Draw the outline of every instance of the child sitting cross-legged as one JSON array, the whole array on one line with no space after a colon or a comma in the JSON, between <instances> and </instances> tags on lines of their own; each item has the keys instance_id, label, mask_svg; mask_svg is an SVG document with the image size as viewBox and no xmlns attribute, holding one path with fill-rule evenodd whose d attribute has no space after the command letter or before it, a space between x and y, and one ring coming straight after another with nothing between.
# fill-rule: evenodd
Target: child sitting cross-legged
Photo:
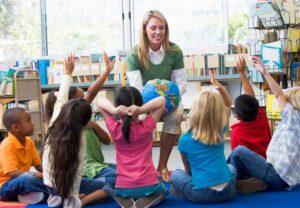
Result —
<instances>
[{"instance_id":1,"label":"child sitting cross-legged","mask_svg":"<svg viewBox=\"0 0 300 208\"><path fill-rule=\"evenodd\" d=\"M241 121L231 126L232 133L231 134L231 145L232 151L239 145L245 146L260 155L266 158L266 150L268 146L271 139L271 133L270 128L266 114L263 108L259 106L259 102L255 97L254 91L245 73L246 69L246 62L243 57L239 57L237 65L237 69L240 75L242 83L245 93L239 96L235 99L234 108L237 119Z\"/></svg>"},{"instance_id":2,"label":"child sitting cross-legged","mask_svg":"<svg viewBox=\"0 0 300 208\"><path fill-rule=\"evenodd\" d=\"M3 116L3 123L5 127L9 132L8 136L3 141L0 146L0 200L7 201L18 201L29 204L33 204L41 202L45 199L47 199L48 191L43 182L43 178L41 160L35 146L34 141L29 137L33 134L34 128L32 123L30 114L24 109L19 107L17 107L6 110ZM34 166L38 172L29 172L32 165Z\"/></svg>"},{"instance_id":3,"label":"child sitting cross-legged","mask_svg":"<svg viewBox=\"0 0 300 208\"><path fill-rule=\"evenodd\" d=\"M213 71L210 71L211 78L211 82L219 92L208 91L204 91L197 95L193 103L190 113L190 128L179 140L178 148L181 155L185 170L175 170L171 177L172 182L171 191L174 195L195 203L217 203L232 200L236 194L235 187L235 179L227 164L224 153L224 137L225 129L230 112L230 97L227 91L219 82L215 80Z\"/></svg>"},{"instance_id":4,"label":"child sitting cross-legged","mask_svg":"<svg viewBox=\"0 0 300 208\"><path fill-rule=\"evenodd\" d=\"M44 183L49 187L50 195L47 201L49 207L55 207L62 206L65 208L78 208L87 204L103 202L109 198L114 193L112 188L106 181L82 178L84 162L86 150L86 141L87 127L92 115L92 111L90 103L94 98L86 99L72 99L68 101L69 90L72 82L72 73L74 69L74 63L75 57L72 55L65 60L65 71L57 97L47 133L43 157ZM107 70L99 76L99 82L93 83L100 88L107 76L110 70Z\"/></svg>"},{"instance_id":5,"label":"child sitting cross-legged","mask_svg":"<svg viewBox=\"0 0 300 208\"><path fill-rule=\"evenodd\" d=\"M121 207L129 208L133 207L140 208L150 207L160 202L166 197L167 191L163 184L157 179L157 173L152 160L152 143L153 131L163 112L165 107L165 97L160 97L156 98L143 105L143 100L139 91L133 87L122 87L116 91L115 102L115 106L108 100L102 97L98 99L97 104L106 122L106 124L114 142L116 150L117 177L116 182L115 199ZM139 114L149 113L146 118L142 121L138 119Z\"/></svg>"},{"instance_id":6,"label":"child sitting cross-legged","mask_svg":"<svg viewBox=\"0 0 300 208\"><path fill-rule=\"evenodd\" d=\"M254 57L253 62L256 69L264 76L270 87L270 88L282 110L281 115L281 120L276 128L266 152L266 158L244 146L239 146L234 149L229 158L229 163L235 167L237 171L237 179L245 179L254 177L266 183L269 189L274 190L282 190L293 187L300 183L300 162L299 164L300 153L300 87L291 88L283 92L280 87L271 76L264 66L260 59ZM239 186L248 192L253 192L262 190L262 186L253 185L252 181L246 181Z\"/></svg>"}]
</instances>

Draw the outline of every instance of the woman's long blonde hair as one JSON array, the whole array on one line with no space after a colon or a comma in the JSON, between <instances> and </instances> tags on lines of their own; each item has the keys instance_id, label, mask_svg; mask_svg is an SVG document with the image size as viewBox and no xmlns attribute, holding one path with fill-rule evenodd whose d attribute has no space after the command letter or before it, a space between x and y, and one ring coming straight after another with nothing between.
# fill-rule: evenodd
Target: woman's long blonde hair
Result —
<instances>
[{"instance_id":1,"label":"woman's long blonde hair","mask_svg":"<svg viewBox=\"0 0 300 208\"><path fill-rule=\"evenodd\" d=\"M223 131L225 126L227 122L227 117L226 108L224 103L221 97L218 93L210 91L204 91L197 95L195 100L193 103L190 113L190 129L192 130L192 134L194 139L200 141L205 144L210 145L215 145L221 143L223 135Z\"/></svg>"},{"instance_id":2,"label":"woman's long blonde hair","mask_svg":"<svg viewBox=\"0 0 300 208\"><path fill-rule=\"evenodd\" d=\"M147 37L146 30L146 26L151 18L153 17L158 19L164 23L165 25L165 35L164 39L162 43L162 46L165 51L169 51L172 50L170 46L169 37L169 31L168 24L166 19L162 13L156 10L151 10L147 12L146 12L143 18L143 20L140 29L140 38L137 52L140 63L147 69L148 69L149 57L148 59L149 53L149 41Z\"/></svg>"}]
</instances>

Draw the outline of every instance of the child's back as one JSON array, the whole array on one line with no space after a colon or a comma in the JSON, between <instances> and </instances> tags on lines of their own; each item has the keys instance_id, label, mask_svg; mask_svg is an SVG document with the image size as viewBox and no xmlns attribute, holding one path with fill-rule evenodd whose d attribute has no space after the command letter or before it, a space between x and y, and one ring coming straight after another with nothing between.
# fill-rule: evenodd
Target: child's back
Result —
<instances>
[{"instance_id":1,"label":"child's back","mask_svg":"<svg viewBox=\"0 0 300 208\"><path fill-rule=\"evenodd\" d=\"M195 189L205 188L228 182L231 180L232 176L227 164L224 154L224 142L216 145L208 145L194 139L191 131L189 131L180 138L178 147L179 151L185 155L189 163L191 170L194 186Z\"/></svg>"},{"instance_id":2,"label":"child's back","mask_svg":"<svg viewBox=\"0 0 300 208\"><path fill-rule=\"evenodd\" d=\"M148 115L144 121L132 121L130 129L130 144L125 140L122 133L122 121L116 120L111 116L106 119L106 123L114 141L116 149L117 176L116 187L129 188L146 186L156 184L159 182L156 176L156 171L152 159L152 133L156 126L156 124L152 116Z\"/></svg>"},{"instance_id":3,"label":"child's back","mask_svg":"<svg viewBox=\"0 0 300 208\"><path fill-rule=\"evenodd\" d=\"M265 157L266 157L266 151L268 146L271 139L271 134L267 117L265 112L260 106L259 108L256 119L252 121L247 122L243 121L241 121L231 126L231 146L232 150L236 148L239 145L245 146L257 153Z\"/></svg>"},{"instance_id":4,"label":"child's back","mask_svg":"<svg viewBox=\"0 0 300 208\"><path fill-rule=\"evenodd\" d=\"M265 112L259 105L259 101L255 98L255 94L253 89L246 74L246 62L243 57L239 57L237 64L237 69L240 75L241 80L244 91L245 89L245 94L240 95L235 99L234 106L236 117L241 121L231 126L232 133L231 134L231 149L234 150L238 145L244 146L266 158L266 150L268 146L271 139L271 133L267 117Z\"/></svg>"}]
</instances>

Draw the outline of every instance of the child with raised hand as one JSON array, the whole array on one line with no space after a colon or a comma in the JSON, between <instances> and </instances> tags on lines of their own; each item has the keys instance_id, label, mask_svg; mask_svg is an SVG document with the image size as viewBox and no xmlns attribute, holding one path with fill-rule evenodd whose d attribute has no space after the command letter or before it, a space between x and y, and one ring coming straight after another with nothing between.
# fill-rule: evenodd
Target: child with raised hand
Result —
<instances>
[{"instance_id":1,"label":"child with raised hand","mask_svg":"<svg viewBox=\"0 0 300 208\"><path fill-rule=\"evenodd\" d=\"M90 179L83 179L82 176L85 154L86 140L86 127L91 118L92 112L90 103L93 99L73 99L68 101L69 88L72 82L71 75L74 69L74 61L75 57L72 55L65 60L64 74L54 107L53 115L50 121L50 125L47 133L43 157L44 182L49 188L51 194L48 199L48 206L51 207L61 206L66 207L80 207L92 203L103 201L113 194L113 189L107 184L103 182ZM108 71L100 76L98 85L102 85L107 76Z\"/></svg>"},{"instance_id":2,"label":"child with raised hand","mask_svg":"<svg viewBox=\"0 0 300 208\"><path fill-rule=\"evenodd\" d=\"M107 132L102 129L96 122L90 120L87 126L86 135L86 154L83 171L83 177L91 179L95 179L109 183L114 188L116 177L116 171L115 164L110 164L105 162L103 154L101 150L102 143L107 145L110 144L110 138ZM89 87L86 93L83 92L83 90L77 87L70 87L68 94L68 100L75 99L83 98L90 103L93 101L107 77L114 67L114 61L110 61L106 53L104 55L104 60L106 67L105 69L95 82ZM45 109L45 114L46 122L49 123L51 119L54 110L54 106L57 100L56 95L57 93L53 91L48 96L46 100Z\"/></svg>"},{"instance_id":3,"label":"child with raised hand","mask_svg":"<svg viewBox=\"0 0 300 208\"><path fill-rule=\"evenodd\" d=\"M209 91L204 91L198 94L195 99L191 108L190 115L190 128L186 133L182 135L179 141L178 148L181 155L185 170L175 170L171 177L172 182L171 189L171 193L192 202L205 204L210 203L217 203L231 200L236 195L235 186L235 180L227 164L224 153L224 135L230 111L231 103L229 94L226 90L214 77L214 72L210 70L211 82L219 92Z\"/></svg>"},{"instance_id":4,"label":"child with raised hand","mask_svg":"<svg viewBox=\"0 0 300 208\"><path fill-rule=\"evenodd\" d=\"M18 201L29 204L33 204L41 202L48 197L48 191L43 182L43 178L41 160L35 146L34 142L30 136L33 134L34 128L32 123L30 114L24 109L19 107L17 107L6 110L3 116L3 124L9 132L7 136L0 145L0 200L5 201ZM29 172L32 165L40 172Z\"/></svg>"},{"instance_id":5,"label":"child with raised hand","mask_svg":"<svg viewBox=\"0 0 300 208\"><path fill-rule=\"evenodd\" d=\"M268 72L259 58L254 57L253 62L256 69L263 75L281 108L281 115L282 119L276 128L266 152L267 158L265 158L249 149L242 146L237 147L231 154L228 161L237 168L237 179L248 177L255 177L265 182L270 189L275 190L281 190L293 187L300 183L300 162L299 164L300 153L300 87L296 87L288 89L284 92L282 91L280 87L271 76L269 72ZM250 192L260 191L259 187L244 183L244 189Z\"/></svg>"},{"instance_id":6,"label":"child with raised hand","mask_svg":"<svg viewBox=\"0 0 300 208\"><path fill-rule=\"evenodd\" d=\"M153 206L163 200L167 196L167 191L162 183L157 179L157 173L152 160L152 143L153 131L163 112L166 102L164 97L158 97L143 105L143 100L139 91L135 87L122 87L117 90L115 97L115 106L108 100L102 97L96 102L105 119L106 124L114 142L116 149L117 177L115 194L117 195L114 198L121 207L132 207L141 208ZM146 118L142 121L138 119L139 114L149 113ZM115 116L119 116L118 120Z\"/></svg>"},{"instance_id":7,"label":"child with raised hand","mask_svg":"<svg viewBox=\"0 0 300 208\"><path fill-rule=\"evenodd\" d=\"M246 62L244 57L240 56L237 63L237 69L240 75L241 79L242 85L246 93L237 97L234 102L234 108L236 116L239 122L231 126L231 149L234 150L238 145L242 145L259 154L266 158L266 150L268 146L271 139L271 133L269 123L265 112L263 108L259 106L259 101L255 98L255 94L253 89L246 74Z\"/></svg>"}]
</instances>

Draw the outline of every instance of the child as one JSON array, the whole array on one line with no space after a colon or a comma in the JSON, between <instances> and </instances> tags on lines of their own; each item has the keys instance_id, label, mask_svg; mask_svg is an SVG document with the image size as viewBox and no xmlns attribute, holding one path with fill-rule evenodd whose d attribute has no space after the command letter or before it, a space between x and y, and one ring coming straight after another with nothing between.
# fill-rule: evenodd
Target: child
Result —
<instances>
[{"instance_id":1,"label":"child","mask_svg":"<svg viewBox=\"0 0 300 208\"><path fill-rule=\"evenodd\" d=\"M277 101L280 106L282 111L281 113L282 119L276 128L267 150L267 159L245 147L239 146L232 152L229 158L229 162L237 168L237 179L249 178L250 177L255 177L265 182L271 190L281 190L293 187L300 183L300 165L299 161L300 155L300 147L299 143L300 131L300 87L289 89L284 93L265 68L260 59L254 57L253 62L257 70L264 76L277 100ZM244 189L248 189L248 192L260 191L260 187L254 186L249 183L244 183Z\"/></svg>"},{"instance_id":2,"label":"child","mask_svg":"<svg viewBox=\"0 0 300 208\"><path fill-rule=\"evenodd\" d=\"M116 174L115 168L116 169L114 164L108 164L104 162L104 158L101 149L101 143L110 144L110 138L108 134L95 122L91 120L87 125L86 136L86 154L83 171L83 176L90 179L94 179L101 180L108 183L113 187L115 186ZM56 100L56 92L52 91L47 97L45 107L45 114L46 122L49 123L53 113L54 107ZM85 98L87 100L92 100L94 97L94 95L92 99L87 99L88 94L87 92L85 96L81 88L76 87L70 87L68 95L68 100L81 98ZM93 84L87 91L99 91L98 87L93 89ZM100 79L99 78L96 82Z\"/></svg>"},{"instance_id":3,"label":"child","mask_svg":"<svg viewBox=\"0 0 300 208\"><path fill-rule=\"evenodd\" d=\"M209 91L204 91L197 95L190 112L190 130L180 137L178 148L180 151L185 170L175 170L171 177L172 182L171 193L194 203L217 203L231 200L236 195L234 178L232 175L226 162L224 151L224 142L223 137L224 131L230 112L230 96L222 85L214 79L214 74L211 70L211 81L216 87L220 94Z\"/></svg>"},{"instance_id":4,"label":"child","mask_svg":"<svg viewBox=\"0 0 300 208\"><path fill-rule=\"evenodd\" d=\"M263 156L266 157L266 150L268 146L271 139L271 133L267 117L265 112L259 105L252 87L247 77L245 72L246 68L246 63L244 57L239 57L237 68L240 75L245 94L238 96L235 100L235 106L234 106L237 119L241 121L231 126L232 131L231 138L231 147L233 151L238 145L242 145Z\"/></svg>"},{"instance_id":5,"label":"child","mask_svg":"<svg viewBox=\"0 0 300 208\"><path fill-rule=\"evenodd\" d=\"M14 201L18 199L20 202L34 204L42 201L47 195L47 188L43 183L43 178L41 162L39 155L35 147L34 141L30 138L34 130L30 115L25 109L18 107L17 107L6 110L3 116L3 123L5 127L9 132L8 137L6 137L0 146L0 200L7 201ZM29 172L31 166L34 166L38 172Z\"/></svg>"},{"instance_id":6,"label":"child","mask_svg":"<svg viewBox=\"0 0 300 208\"><path fill-rule=\"evenodd\" d=\"M51 194L48 199L48 207L60 206L62 202L64 207L80 207L90 203L102 201L111 196L113 191L111 187L103 182L89 179L82 179L82 172L85 155L86 132L84 129L91 117L91 108L90 104L87 100L91 102L93 98L85 100L83 99L75 99L67 102L68 98L69 90L72 80L71 75L74 69L74 56L70 56L65 62L65 71L66 73L63 77L62 83L59 90L52 117L50 121L50 126L48 130L43 157L44 179L45 184L50 187ZM99 78L98 87L102 85L110 70L106 70ZM85 194L79 196L79 193Z\"/></svg>"},{"instance_id":7,"label":"child","mask_svg":"<svg viewBox=\"0 0 300 208\"><path fill-rule=\"evenodd\" d=\"M165 98L161 97L156 98L143 105L143 100L139 91L133 87L122 87L116 91L115 102L116 108L107 98L99 98L97 104L101 111L105 119L108 129L111 134L116 148L117 178L116 182L115 199L121 207L134 207L139 208L152 206L158 203L164 199L167 193L163 184L158 180L156 171L152 160L152 141L153 131L156 127L156 122L158 122L164 110L165 104ZM138 116L145 113L149 113L144 121L138 120ZM119 120L112 116L119 116Z\"/></svg>"}]
</instances>

